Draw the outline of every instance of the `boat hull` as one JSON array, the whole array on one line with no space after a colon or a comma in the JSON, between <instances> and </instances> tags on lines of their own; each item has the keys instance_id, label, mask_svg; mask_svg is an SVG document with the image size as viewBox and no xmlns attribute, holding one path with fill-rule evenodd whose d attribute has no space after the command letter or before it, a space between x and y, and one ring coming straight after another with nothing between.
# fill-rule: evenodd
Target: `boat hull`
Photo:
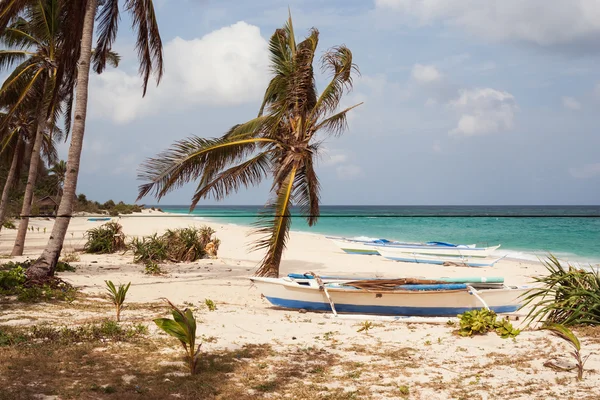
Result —
<instances>
[{"instance_id":1,"label":"boat hull","mask_svg":"<svg viewBox=\"0 0 600 400\"><path fill-rule=\"evenodd\" d=\"M330 239L335 245L343 251L348 254L371 255L379 255L378 249L372 246L367 246L365 243L357 241L349 241L333 239Z\"/></svg>"},{"instance_id":2,"label":"boat hull","mask_svg":"<svg viewBox=\"0 0 600 400\"><path fill-rule=\"evenodd\" d=\"M338 313L351 313L406 316L453 316L471 310L483 308L482 302L468 290L416 291L372 291L331 288L327 289ZM314 311L331 311L331 307L325 294L315 284L310 282L302 285L292 280L273 278L250 278L267 299L274 306L292 309L304 309ZM483 299L489 308L497 313L507 313L516 311L520 306L519 297L527 288L523 287L501 289L485 289L477 291L477 295Z\"/></svg>"},{"instance_id":3,"label":"boat hull","mask_svg":"<svg viewBox=\"0 0 600 400\"><path fill-rule=\"evenodd\" d=\"M432 246L426 245L419 246L409 245L387 245L369 244L364 247L373 247L377 249L379 254L381 254L380 250L384 251L389 255L394 254L399 256L403 256L415 254L418 255L440 257L472 257L483 258L488 257L496 250L500 247L500 245L488 247L464 247L460 246L456 247Z\"/></svg>"},{"instance_id":4,"label":"boat hull","mask_svg":"<svg viewBox=\"0 0 600 400\"><path fill-rule=\"evenodd\" d=\"M394 261L416 263L426 264L443 265L449 263L471 267L491 267L493 266L504 257L500 257L495 259L489 259L478 257L460 257L438 256L428 256L416 253L408 253L392 252L380 248L379 252L383 257Z\"/></svg>"}]
</instances>

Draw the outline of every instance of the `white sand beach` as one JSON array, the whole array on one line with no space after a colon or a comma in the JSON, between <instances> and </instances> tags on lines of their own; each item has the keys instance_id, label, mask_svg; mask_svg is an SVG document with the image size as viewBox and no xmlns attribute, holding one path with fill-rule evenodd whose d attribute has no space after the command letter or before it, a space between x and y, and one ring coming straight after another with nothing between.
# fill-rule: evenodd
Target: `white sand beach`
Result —
<instances>
[{"instance_id":1,"label":"white sand beach","mask_svg":"<svg viewBox=\"0 0 600 400\"><path fill-rule=\"evenodd\" d=\"M543 365L548 359L568 357L569 346L546 331L525 330L515 339L502 339L494 333L474 338L464 338L455 334L456 326L400 321L393 322L372 320L375 325L367 334L357 331L363 319L334 319L331 315L272 308L247 278L252 275L263 254L248 250L250 228L205 221L145 209L143 213L118 218L127 237L147 235L178 227L210 225L222 243L216 259L205 259L189 264L165 265L166 276L151 276L143 274L143 266L132 263L132 253L106 255L80 254L80 261L72 263L78 271L59 273L61 278L104 303L105 280L131 284L126 304L152 304L153 308L124 308L123 321L146 321L151 337L165 337L150 320L167 312L160 299L166 298L179 305L193 305L201 321L198 325L198 336L217 338L202 345L203 353L239 349L246 345L270 344L275 352L270 357L275 360L300 352L309 354L306 363L324 352L339 360L326 377L315 378L302 373L274 391L265 392L249 387L245 394L250 398L304 398L293 389L310 385L323 385L323 398L329 389L357 396L344 398L403 398L420 399L479 398L541 399L554 398L600 399L600 337L581 335L583 354L594 353L586 365L585 379L578 383L573 372L556 371ZM416 277L503 276L507 284L528 284L532 276L544 273L545 269L540 263L503 259L491 268L450 267L393 262L377 256L347 255L322 235L291 232L280 273L313 271L320 274L336 274L385 277L412 276ZM99 317L111 317L111 311L72 311L41 306L20 310L18 304L7 305L0 316L0 325L26 326L45 322L76 324ZM53 221L32 218L33 232L28 232L24 256L10 260L34 259L45 246ZM72 219L62 255L83 248L85 230L102 225L82 217ZM10 254L16 230L2 230L0 238L0 254ZM271 379L279 373L267 366L263 378L256 376L251 379ZM209 313L203 305L206 298L216 302L217 310ZM514 326L520 327L524 313L511 315ZM308 363L301 370L311 369Z\"/></svg>"}]
</instances>

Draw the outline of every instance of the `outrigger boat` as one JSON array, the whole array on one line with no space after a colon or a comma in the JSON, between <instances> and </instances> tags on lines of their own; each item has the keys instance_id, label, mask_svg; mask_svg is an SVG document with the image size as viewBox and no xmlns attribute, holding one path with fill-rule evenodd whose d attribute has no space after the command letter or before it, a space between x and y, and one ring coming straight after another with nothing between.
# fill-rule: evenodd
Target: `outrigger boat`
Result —
<instances>
[{"instance_id":1,"label":"outrigger boat","mask_svg":"<svg viewBox=\"0 0 600 400\"><path fill-rule=\"evenodd\" d=\"M530 288L523 286L508 286L501 282L487 282L487 278L472 278L458 279L452 278L432 279L410 278L388 279L365 279L346 277L318 277L311 274L293 275L283 278L270 278L254 277L250 278L269 302L278 307L316 311L331 311L335 312L402 316L455 316L470 310L487 308L498 313L508 313L516 311L521 305L518 297Z\"/></svg>"},{"instance_id":2,"label":"outrigger boat","mask_svg":"<svg viewBox=\"0 0 600 400\"><path fill-rule=\"evenodd\" d=\"M433 256L478 257L488 257L492 252L500 247L500 245L489 247L478 247L474 244L457 244L435 241L423 243L416 243L392 241L385 239L375 239L369 240L353 239L341 237L326 237L329 239L344 252L351 254L376 255L380 254L379 249L389 249L393 251L408 253L415 253Z\"/></svg>"},{"instance_id":3,"label":"outrigger boat","mask_svg":"<svg viewBox=\"0 0 600 400\"><path fill-rule=\"evenodd\" d=\"M502 260L505 256L497 258L465 257L435 256L430 256L417 253L408 253L391 251L388 249L379 248L380 255L388 259L395 261L427 264L474 267L493 267L498 261Z\"/></svg>"}]
</instances>

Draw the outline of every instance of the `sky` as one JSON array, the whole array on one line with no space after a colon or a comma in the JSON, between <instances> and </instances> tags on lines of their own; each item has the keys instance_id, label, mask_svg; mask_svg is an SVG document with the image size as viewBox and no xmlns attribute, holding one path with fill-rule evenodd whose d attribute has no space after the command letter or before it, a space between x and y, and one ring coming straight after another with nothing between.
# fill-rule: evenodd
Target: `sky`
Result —
<instances>
[{"instance_id":1,"label":"sky","mask_svg":"<svg viewBox=\"0 0 600 400\"><path fill-rule=\"evenodd\" d=\"M89 106L78 191L100 202L110 199L133 202L137 196L137 167L148 157L155 156L174 142L190 136L217 137L231 126L255 117L269 78L267 41L276 28L283 26L290 8L299 41L315 26L320 32L319 55L332 46L343 44L350 48L361 73L355 80L354 90L344 97L342 107L365 102L349 116L349 129L340 138L328 138L317 171L322 185L322 204L425 205L459 205L600 204L600 132L600 3L596 0L553 0L551 8L546 0L255 0L251 1L213 0L154 0L165 51L165 76L157 88L153 83L144 99L142 93L129 18L123 13L115 49L123 57L120 67L91 78ZM268 199L269 181L257 188L241 191L219 204L262 204ZM195 185L189 185L166 196L159 204L189 205ZM328 77L319 73L316 84L322 89ZM140 203L157 204L155 199L146 196ZM60 147L65 160L68 143ZM216 204L212 199L198 204Z\"/></svg>"}]
</instances>

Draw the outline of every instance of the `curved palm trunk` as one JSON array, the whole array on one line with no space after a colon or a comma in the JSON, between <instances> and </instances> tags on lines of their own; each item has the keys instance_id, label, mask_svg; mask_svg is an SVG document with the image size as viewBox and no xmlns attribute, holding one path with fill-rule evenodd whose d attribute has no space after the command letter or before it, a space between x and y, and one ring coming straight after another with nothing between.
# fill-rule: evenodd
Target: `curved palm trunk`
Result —
<instances>
[{"instance_id":1,"label":"curved palm trunk","mask_svg":"<svg viewBox=\"0 0 600 400\"><path fill-rule=\"evenodd\" d=\"M22 135L19 135L18 138L15 152L12 160L10 169L3 189L2 196L0 200L0 231L2 228L2 226L6 212L10 190L15 182L16 173L19 159L18 154L23 142Z\"/></svg>"},{"instance_id":2,"label":"curved palm trunk","mask_svg":"<svg viewBox=\"0 0 600 400\"><path fill-rule=\"evenodd\" d=\"M71 217L75 195L85 128L88 96L88 88L92 42L94 26L94 21L97 5L97 0L88 0L84 21L80 55L78 62L77 85L75 102L74 119L67 162L67 169L62 198L57 213L57 217L46 248L38 260L27 269L26 274L30 280L43 280L54 275L57 262L60 255Z\"/></svg>"},{"instance_id":3,"label":"curved palm trunk","mask_svg":"<svg viewBox=\"0 0 600 400\"><path fill-rule=\"evenodd\" d=\"M32 151L28 175L21 212L21 218L17 234L11 256L20 256L23 254L24 246L31 210L34 189L38 173L39 162L41 158L40 153L47 121L45 108L41 103L40 105L35 139ZM43 85L44 87L46 82L44 79Z\"/></svg>"}]
</instances>

